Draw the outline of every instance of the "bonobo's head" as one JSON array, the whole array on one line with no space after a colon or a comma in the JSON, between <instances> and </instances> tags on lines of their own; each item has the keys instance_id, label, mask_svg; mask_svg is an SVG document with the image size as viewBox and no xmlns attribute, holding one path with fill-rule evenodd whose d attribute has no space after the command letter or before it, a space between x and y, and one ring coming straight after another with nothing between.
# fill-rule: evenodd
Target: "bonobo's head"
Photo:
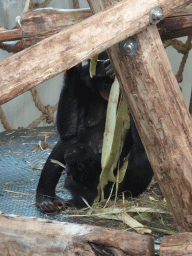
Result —
<instances>
[{"instance_id":1,"label":"bonobo's head","mask_svg":"<svg viewBox=\"0 0 192 256\"><path fill-rule=\"evenodd\" d=\"M95 92L99 92L103 99L108 100L111 87L112 84L114 80L115 74L110 62L109 58L106 51L104 51L98 55L98 59L96 67L96 73L91 79L89 71L90 65L90 61L88 61L87 68L82 67L81 74L81 78L85 83L88 88Z\"/></svg>"},{"instance_id":2,"label":"bonobo's head","mask_svg":"<svg viewBox=\"0 0 192 256\"><path fill-rule=\"evenodd\" d=\"M68 175L71 175L72 180L82 185L86 185L88 181L89 182L92 182L92 177L94 177L93 173L97 173L100 174L101 170L101 158L93 152L92 148L90 146L78 143L76 143L67 148L64 155L64 159L66 164L66 170Z\"/></svg>"},{"instance_id":3,"label":"bonobo's head","mask_svg":"<svg viewBox=\"0 0 192 256\"><path fill-rule=\"evenodd\" d=\"M93 86L96 88L98 88L100 95L106 100L108 100L111 87L111 86L114 81L115 74L110 62L109 58L106 51L103 52L99 54L96 69L96 73L92 80Z\"/></svg>"}]
</instances>

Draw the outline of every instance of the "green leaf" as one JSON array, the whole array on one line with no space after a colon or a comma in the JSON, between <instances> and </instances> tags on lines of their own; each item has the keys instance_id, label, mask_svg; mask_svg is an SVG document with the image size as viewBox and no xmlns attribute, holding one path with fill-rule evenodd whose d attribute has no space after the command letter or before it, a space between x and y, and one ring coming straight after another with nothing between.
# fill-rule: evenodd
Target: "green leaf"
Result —
<instances>
[{"instance_id":1,"label":"green leaf","mask_svg":"<svg viewBox=\"0 0 192 256\"><path fill-rule=\"evenodd\" d=\"M91 78L96 75L96 69L98 57L98 55L95 55L95 56L91 58L90 64L90 68L89 73L90 71L90 76Z\"/></svg>"},{"instance_id":2,"label":"green leaf","mask_svg":"<svg viewBox=\"0 0 192 256\"><path fill-rule=\"evenodd\" d=\"M117 79L116 78L112 86L109 98L105 128L103 143L101 164L102 166L102 171L100 177L100 181L98 185L98 196L96 200L103 199L104 197L104 189L108 182L108 181L112 182L116 182L118 187L118 183L122 182L123 178L124 178L128 163L128 155L126 158L121 168L118 172L118 175L115 177L113 172L117 165L127 134L128 130L129 130L130 126L129 114L127 105L122 95L120 95L119 86ZM120 101L118 100L120 96Z\"/></svg>"}]
</instances>

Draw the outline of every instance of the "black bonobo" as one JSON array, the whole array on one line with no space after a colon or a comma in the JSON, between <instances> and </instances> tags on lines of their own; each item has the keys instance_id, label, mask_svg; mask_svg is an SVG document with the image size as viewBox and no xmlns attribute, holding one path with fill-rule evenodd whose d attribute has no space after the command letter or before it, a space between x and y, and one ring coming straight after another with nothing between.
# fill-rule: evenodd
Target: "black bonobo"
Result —
<instances>
[{"instance_id":1,"label":"black bonobo","mask_svg":"<svg viewBox=\"0 0 192 256\"><path fill-rule=\"evenodd\" d=\"M43 168L37 189L36 200L36 205L44 212L54 212L65 208L69 205L73 205L78 208L86 207L82 197L91 205L94 199L97 195L97 187L101 171L101 156L107 106L110 89L114 79L114 74L105 51L99 55L99 59L95 76L91 78L89 72L90 62L80 64L72 68L66 72L64 85L62 89L59 101L57 115L57 128L60 138L58 142L53 149ZM127 171L124 180L119 186L119 192L125 191L126 195L136 196L143 192L151 181L153 173L141 141L136 129L133 119L131 117L131 128L129 132L122 152L121 160L130 152L130 157ZM72 196L71 200L66 201L56 196L55 189L63 170L62 167L50 161L52 159L57 160L66 165L67 177L65 181L65 188L71 192ZM110 186L106 188L106 196L109 194Z\"/></svg>"}]
</instances>

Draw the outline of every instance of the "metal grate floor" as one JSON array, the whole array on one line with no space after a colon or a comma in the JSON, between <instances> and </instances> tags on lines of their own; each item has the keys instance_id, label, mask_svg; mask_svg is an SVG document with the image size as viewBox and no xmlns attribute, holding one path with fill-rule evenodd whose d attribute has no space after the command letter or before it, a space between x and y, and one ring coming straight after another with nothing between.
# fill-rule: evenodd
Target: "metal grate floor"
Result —
<instances>
[{"instance_id":1,"label":"metal grate floor","mask_svg":"<svg viewBox=\"0 0 192 256\"><path fill-rule=\"evenodd\" d=\"M117 228L119 227L119 221L114 221L112 225L111 220L106 220L104 221L90 216L87 218L77 217L79 216L71 217L69 216L69 212L65 214L65 211L58 214L44 214L39 211L35 204L36 190L41 172L33 167L43 167L44 164L53 147L58 142L58 135L55 127L38 127L40 128L12 130L0 133L0 173L1 177L0 188L0 211L4 213L30 217L45 218L51 220L63 221L103 226ZM57 195L66 200L71 197L70 193L63 187L65 176L65 172L61 177L56 188ZM45 136L49 137L46 140L52 147L46 150L36 149L39 141L45 142Z\"/></svg>"},{"instance_id":2,"label":"metal grate floor","mask_svg":"<svg viewBox=\"0 0 192 256\"><path fill-rule=\"evenodd\" d=\"M35 205L35 197L36 189L41 171L33 168L35 167L42 167L47 158L58 139L58 135L55 127L39 127L41 128L29 129L21 129L0 133L0 173L1 177L0 188L0 211L1 211L7 214L14 214L24 216L43 218L48 218L54 220L61 220L63 216L63 213L48 216L40 212ZM65 175L63 174L57 187L57 194L66 200L71 196L63 187ZM47 141L52 147L43 151L38 145L39 141L45 141L45 136L48 136Z\"/></svg>"}]
</instances>

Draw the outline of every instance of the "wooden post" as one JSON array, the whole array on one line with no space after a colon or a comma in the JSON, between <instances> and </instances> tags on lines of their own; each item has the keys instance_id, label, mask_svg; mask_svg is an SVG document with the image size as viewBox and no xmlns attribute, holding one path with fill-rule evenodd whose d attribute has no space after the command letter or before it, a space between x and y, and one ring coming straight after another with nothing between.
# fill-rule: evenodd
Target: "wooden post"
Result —
<instances>
[{"instance_id":1,"label":"wooden post","mask_svg":"<svg viewBox=\"0 0 192 256\"><path fill-rule=\"evenodd\" d=\"M160 38L159 34L155 25L153 25L133 37L137 44L138 48L136 53L129 57L122 54L119 49L119 45L112 46L108 51L122 89L127 99L127 102L148 156L149 160L158 180L161 190L167 201L180 231L192 231L192 136L192 121L183 98ZM105 7L116 2L115 0L104 0L98 1L92 0L88 0L93 11L97 11L101 10ZM170 5L171 1L166 3Z\"/></svg>"},{"instance_id":2,"label":"wooden post","mask_svg":"<svg viewBox=\"0 0 192 256\"><path fill-rule=\"evenodd\" d=\"M154 256L154 244L152 236L136 234L137 233L110 229L101 227L86 225L81 225L73 223L60 222L43 219L21 217L10 215L12 216L5 215L0 213L0 255L20 255L18 256L37 255L45 256L49 255L68 256L73 256L77 255L82 256L87 255L91 256L100 255L118 255L116 256L125 255L136 256L141 255L150 256Z\"/></svg>"},{"instance_id":3,"label":"wooden post","mask_svg":"<svg viewBox=\"0 0 192 256\"><path fill-rule=\"evenodd\" d=\"M143 0L131 0L120 2L108 9L89 18L66 31L62 31L21 52L12 56L0 63L0 105L23 93L28 90L65 70L70 68L80 62L89 58L124 39L127 37L139 32L149 25L149 14L151 9L157 5L157 0L151 0L147 1ZM170 0L168 3L167 0L159 0L159 4L163 9L165 17L176 10L178 7L182 7L192 0Z\"/></svg>"}]
</instances>

